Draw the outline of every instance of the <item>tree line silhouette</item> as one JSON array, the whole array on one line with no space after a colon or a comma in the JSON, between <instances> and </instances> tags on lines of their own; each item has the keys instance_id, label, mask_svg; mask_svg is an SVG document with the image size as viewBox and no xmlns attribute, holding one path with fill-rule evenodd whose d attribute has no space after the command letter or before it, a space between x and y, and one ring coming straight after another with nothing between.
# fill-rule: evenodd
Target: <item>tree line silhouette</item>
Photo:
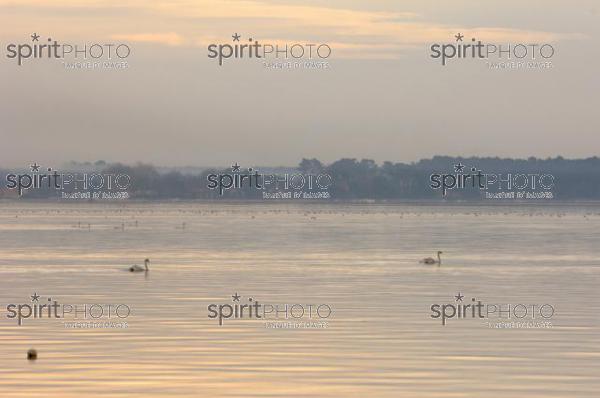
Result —
<instances>
[{"instance_id":1,"label":"tree line silhouette","mask_svg":"<svg viewBox=\"0 0 600 398\"><path fill-rule=\"evenodd\" d=\"M482 200L482 192L477 189L450 190L444 199L439 191L431 188L430 175L434 173L455 173L454 165L463 164L467 171L474 167L484 173L503 174L552 174L556 183L552 191L556 200L600 200L600 158L566 159L561 157L542 159L531 157L527 159L518 159L491 157L467 157L437 156L412 163L399 163L385 162L380 164L368 159L344 158L327 165L316 159L303 159L296 168L269 168L267 172L258 168L264 174L329 174L334 182L328 190L332 200ZM162 172L153 165L140 163L135 165L113 164L100 161L84 164L100 174L128 174L131 178L131 185L128 190L131 199L154 200L167 200L262 199L262 191L250 187L226 190L223 196L207 187L207 175L232 173L231 168L223 169L212 168L193 173L187 173L174 170ZM54 189L25 190L23 198L50 198L58 196ZM0 170L2 181L0 197L14 197L6 190L6 176L10 171ZM78 173L77 167L73 165L73 171Z\"/></svg>"}]
</instances>

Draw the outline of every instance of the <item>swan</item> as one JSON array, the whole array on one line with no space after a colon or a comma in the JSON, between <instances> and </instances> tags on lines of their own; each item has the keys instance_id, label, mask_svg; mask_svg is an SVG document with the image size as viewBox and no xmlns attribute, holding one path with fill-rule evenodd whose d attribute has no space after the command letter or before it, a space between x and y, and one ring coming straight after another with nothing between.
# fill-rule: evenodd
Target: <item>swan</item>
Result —
<instances>
[{"instance_id":1,"label":"swan","mask_svg":"<svg viewBox=\"0 0 600 398\"><path fill-rule=\"evenodd\" d=\"M437 255L437 260L433 259L435 258L429 257L425 258L418 262L425 264L436 264L441 265L441 259L440 255L444 252L438 250Z\"/></svg>"},{"instance_id":2,"label":"swan","mask_svg":"<svg viewBox=\"0 0 600 398\"><path fill-rule=\"evenodd\" d=\"M139 265L134 265L130 266L128 270L131 272L148 272L149 270L148 265L150 261L150 260L146 258L144 261L144 267L143 267Z\"/></svg>"}]
</instances>

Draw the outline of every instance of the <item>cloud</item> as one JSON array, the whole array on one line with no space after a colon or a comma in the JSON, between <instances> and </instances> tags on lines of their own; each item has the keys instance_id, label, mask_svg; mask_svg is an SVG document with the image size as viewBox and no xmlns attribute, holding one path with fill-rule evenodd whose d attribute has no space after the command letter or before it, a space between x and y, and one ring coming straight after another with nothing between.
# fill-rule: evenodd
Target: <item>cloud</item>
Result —
<instances>
[{"instance_id":1,"label":"cloud","mask_svg":"<svg viewBox=\"0 0 600 398\"><path fill-rule=\"evenodd\" d=\"M550 43L567 39L582 39L583 35L489 26L464 26L435 21L427 21L426 16L412 12L378 11L344 8L335 8L328 6L272 3L267 0L164 0L156 3L143 0L123 0L117 3L106 0L56 0L51 3L39 0L22 0L21 4L43 4L44 8L53 7L71 7L84 10L88 7L111 10L126 9L138 10L135 28L131 27L129 18L111 18L111 22L94 17L94 12L81 12L81 19L86 22L86 27L79 26L80 35L99 35L128 42L142 42L173 46L205 46L210 43L228 42L234 30L245 36L250 35L261 42L280 43L335 43L336 56L357 58L379 56L386 58L401 56L403 52L437 42L452 42L455 34L459 32L468 37L492 43ZM71 24L53 18L53 34ZM16 7L12 1L0 0L0 6ZM14 30L14 26L0 28L0 33L5 34L8 29ZM165 29L170 33L155 32L158 27ZM116 33L125 30L130 33Z\"/></svg>"},{"instance_id":2,"label":"cloud","mask_svg":"<svg viewBox=\"0 0 600 398\"><path fill-rule=\"evenodd\" d=\"M170 32L172 33L148 33L126 34L119 34L111 35L112 39L128 42L138 42L155 43L173 46L179 46L184 44L184 40L183 37L176 33Z\"/></svg>"}]
</instances>

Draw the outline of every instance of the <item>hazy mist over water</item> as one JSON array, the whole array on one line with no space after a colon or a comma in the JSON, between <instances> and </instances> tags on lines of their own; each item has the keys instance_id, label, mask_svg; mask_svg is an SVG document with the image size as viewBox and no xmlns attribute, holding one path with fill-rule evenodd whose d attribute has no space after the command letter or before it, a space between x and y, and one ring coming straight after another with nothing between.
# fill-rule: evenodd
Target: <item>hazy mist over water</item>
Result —
<instances>
[{"instance_id":1,"label":"hazy mist over water","mask_svg":"<svg viewBox=\"0 0 600 398\"><path fill-rule=\"evenodd\" d=\"M595 397L600 386L597 375L600 358L599 309L598 293L600 258L597 248L600 206L450 206L274 204L206 204L184 203L146 204L6 203L0 204L0 363L0 392L7 397L53 396L72 397L100 393L104 396L249 397L285 396L348 397ZM299 303L328 303L334 311L327 329L269 330L259 320L230 320L222 326L206 316L209 303L229 303L234 292L264 302ZM34 293L66 303L125 303L132 308L127 329L66 330L58 319L26 319L22 327L6 317L6 303L30 303ZM490 303L550 303L556 310L550 329L490 329L477 319L450 319L446 326L430 316L433 303L453 303L457 292ZM150 271L147 275L126 273L126 267L150 257ZM442 249L442 267L419 264L417 260L433 254ZM39 360L27 363L24 355L30 346L39 349Z\"/></svg>"}]
</instances>

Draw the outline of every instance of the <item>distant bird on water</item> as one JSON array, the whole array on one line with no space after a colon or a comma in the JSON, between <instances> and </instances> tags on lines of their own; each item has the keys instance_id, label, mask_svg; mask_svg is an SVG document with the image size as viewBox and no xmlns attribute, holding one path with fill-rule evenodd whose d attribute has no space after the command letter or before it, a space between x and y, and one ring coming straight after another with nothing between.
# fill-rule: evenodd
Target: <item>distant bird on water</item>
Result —
<instances>
[{"instance_id":1,"label":"distant bird on water","mask_svg":"<svg viewBox=\"0 0 600 398\"><path fill-rule=\"evenodd\" d=\"M149 270L148 265L150 261L147 257L144 261L144 267L143 267L139 265L134 265L130 266L128 270L131 272L148 272Z\"/></svg>"},{"instance_id":2,"label":"distant bird on water","mask_svg":"<svg viewBox=\"0 0 600 398\"><path fill-rule=\"evenodd\" d=\"M442 251L438 251L437 254L437 260L431 257L427 257L419 261L419 263L428 264L430 265L435 264L441 265L441 256L439 256L443 253Z\"/></svg>"}]
</instances>

